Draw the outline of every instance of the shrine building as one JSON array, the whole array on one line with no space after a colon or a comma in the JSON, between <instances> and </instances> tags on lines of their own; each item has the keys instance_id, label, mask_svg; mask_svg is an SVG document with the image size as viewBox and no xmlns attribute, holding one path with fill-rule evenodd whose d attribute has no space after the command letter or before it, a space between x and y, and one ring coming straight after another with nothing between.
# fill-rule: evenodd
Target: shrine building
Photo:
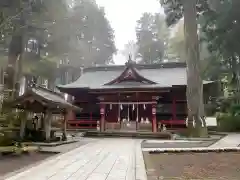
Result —
<instances>
[{"instance_id":1,"label":"shrine building","mask_svg":"<svg viewBox=\"0 0 240 180\"><path fill-rule=\"evenodd\" d=\"M81 107L81 113L71 112L68 121L68 128L81 129L97 129L98 123L100 131L117 131L121 130L126 131L142 131L157 132L159 128L159 124L163 124L168 128L177 128L186 127L185 122L187 115L186 88L187 79L186 74L186 63L167 63L146 65L138 64L129 61L124 65L99 66L84 68L80 77L76 81L69 84L57 86L61 91L74 97L74 105ZM204 87L204 102L209 101L210 91L214 83L210 81L203 81Z\"/></svg>"}]
</instances>

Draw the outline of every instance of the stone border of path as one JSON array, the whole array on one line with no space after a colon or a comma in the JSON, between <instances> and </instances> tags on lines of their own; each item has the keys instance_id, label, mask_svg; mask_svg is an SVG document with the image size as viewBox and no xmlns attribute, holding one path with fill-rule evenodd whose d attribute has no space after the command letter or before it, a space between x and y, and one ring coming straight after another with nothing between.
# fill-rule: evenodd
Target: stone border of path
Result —
<instances>
[{"instance_id":1,"label":"stone border of path","mask_svg":"<svg viewBox=\"0 0 240 180\"><path fill-rule=\"evenodd\" d=\"M207 147L203 147L187 148L144 148L143 151L154 152L162 153L167 152L165 153L176 152L174 153L179 152L227 152L240 151L240 147L238 147L240 143L240 134L235 133L231 133L223 137L211 145Z\"/></svg>"},{"instance_id":2,"label":"stone border of path","mask_svg":"<svg viewBox=\"0 0 240 180\"><path fill-rule=\"evenodd\" d=\"M23 173L23 172L31 169L43 163L45 163L52 160L65 154L69 152L71 151L66 152L62 152L64 153L56 152L50 152L48 153L56 154L52 156L43 160L37 162L29 165L17 170L7 174L3 177L0 177L0 180L4 180L12 177L18 174ZM85 145L78 147L80 148L84 148L87 144L83 144ZM91 143L87 143L89 144L87 145L95 143L93 142L89 142Z\"/></svg>"},{"instance_id":3,"label":"stone border of path","mask_svg":"<svg viewBox=\"0 0 240 180\"><path fill-rule=\"evenodd\" d=\"M76 140L69 140L67 141L52 142L50 143L38 142L24 143L23 143L24 145L41 146L51 147L58 146L68 144L75 143L78 141Z\"/></svg>"},{"instance_id":4,"label":"stone border of path","mask_svg":"<svg viewBox=\"0 0 240 180\"><path fill-rule=\"evenodd\" d=\"M183 137L175 137L174 140L178 140L193 141L216 141L220 140L229 134L226 133L212 133L209 135L213 135L207 138L199 138ZM212 137L214 136L219 136L217 137Z\"/></svg>"},{"instance_id":5,"label":"stone border of path","mask_svg":"<svg viewBox=\"0 0 240 180\"><path fill-rule=\"evenodd\" d=\"M240 147L235 147L217 148L206 147L202 148L160 148L153 150L151 149L153 148L149 148L149 151L148 148L144 148L143 151L147 151L151 154L168 153L183 153L188 152L199 153L216 152L240 152Z\"/></svg>"},{"instance_id":6,"label":"stone border of path","mask_svg":"<svg viewBox=\"0 0 240 180\"><path fill-rule=\"evenodd\" d=\"M135 169L136 167L135 171L136 175L135 173L135 179L138 180L147 180L146 166L145 163L143 156L143 152L141 147L141 143L143 142L141 142L137 144L135 158L135 162L136 164Z\"/></svg>"}]
</instances>

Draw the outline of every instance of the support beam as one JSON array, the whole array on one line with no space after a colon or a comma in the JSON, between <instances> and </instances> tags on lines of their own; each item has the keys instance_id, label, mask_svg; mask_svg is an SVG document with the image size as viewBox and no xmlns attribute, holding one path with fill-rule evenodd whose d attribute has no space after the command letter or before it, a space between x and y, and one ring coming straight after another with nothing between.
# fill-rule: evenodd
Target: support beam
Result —
<instances>
[{"instance_id":1,"label":"support beam","mask_svg":"<svg viewBox=\"0 0 240 180\"><path fill-rule=\"evenodd\" d=\"M156 97L152 97L152 100L155 100L155 103L152 104L152 132L156 133L157 131L157 125L156 112L156 108L157 104Z\"/></svg>"},{"instance_id":2,"label":"support beam","mask_svg":"<svg viewBox=\"0 0 240 180\"><path fill-rule=\"evenodd\" d=\"M63 113L63 117L62 130L62 140L65 141L67 140L67 122L66 113Z\"/></svg>"},{"instance_id":3,"label":"support beam","mask_svg":"<svg viewBox=\"0 0 240 180\"><path fill-rule=\"evenodd\" d=\"M44 122L46 124L44 125L45 131L45 140L48 142L50 142L51 138L51 123L52 113L50 111L46 111Z\"/></svg>"},{"instance_id":4,"label":"support beam","mask_svg":"<svg viewBox=\"0 0 240 180\"><path fill-rule=\"evenodd\" d=\"M136 104L136 131L140 130L139 129L139 104ZM136 98L138 101L138 92L136 92Z\"/></svg>"},{"instance_id":5,"label":"support beam","mask_svg":"<svg viewBox=\"0 0 240 180\"><path fill-rule=\"evenodd\" d=\"M101 132L105 131L105 104L101 104L100 102L100 117L101 115L100 123L100 130Z\"/></svg>"},{"instance_id":6,"label":"support beam","mask_svg":"<svg viewBox=\"0 0 240 180\"><path fill-rule=\"evenodd\" d=\"M66 116L66 121L72 120L76 120L76 115L74 111L72 110L68 110Z\"/></svg>"},{"instance_id":7,"label":"support beam","mask_svg":"<svg viewBox=\"0 0 240 180\"><path fill-rule=\"evenodd\" d=\"M24 139L26 126L27 118L28 117L21 117L20 122L20 138L23 139Z\"/></svg>"},{"instance_id":8,"label":"support beam","mask_svg":"<svg viewBox=\"0 0 240 180\"><path fill-rule=\"evenodd\" d=\"M176 98L174 93L172 93L172 120L175 120L173 121L177 120L176 111ZM171 126L172 128L172 124L171 122Z\"/></svg>"}]
</instances>

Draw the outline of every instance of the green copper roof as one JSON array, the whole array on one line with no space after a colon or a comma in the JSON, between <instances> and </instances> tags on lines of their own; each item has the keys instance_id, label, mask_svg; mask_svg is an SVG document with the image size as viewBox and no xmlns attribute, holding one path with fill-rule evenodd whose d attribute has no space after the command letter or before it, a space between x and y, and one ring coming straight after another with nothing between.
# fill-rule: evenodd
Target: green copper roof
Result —
<instances>
[{"instance_id":1,"label":"green copper roof","mask_svg":"<svg viewBox=\"0 0 240 180\"><path fill-rule=\"evenodd\" d=\"M186 67L185 63L162 63L164 64L142 65L137 64L133 66L136 68L138 73L145 78L156 83L157 84L147 84L129 83L131 82L116 84L118 85L103 85L113 80L122 74L126 66L108 66L92 67L84 69L84 72L80 78L74 82L66 85L59 85L58 87L63 90L66 89L80 88L95 89L123 88L153 88L170 87L180 85L186 85L187 81L186 72ZM212 82L209 81L204 81L204 84Z\"/></svg>"}]
</instances>

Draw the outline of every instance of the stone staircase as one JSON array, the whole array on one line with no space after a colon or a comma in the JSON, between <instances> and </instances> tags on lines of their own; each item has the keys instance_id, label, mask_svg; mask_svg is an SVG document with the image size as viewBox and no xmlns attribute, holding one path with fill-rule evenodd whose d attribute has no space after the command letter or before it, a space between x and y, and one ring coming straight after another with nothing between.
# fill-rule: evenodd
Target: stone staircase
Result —
<instances>
[{"instance_id":1,"label":"stone staircase","mask_svg":"<svg viewBox=\"0 0 240 180\"><path fill-rule=\"evenodd\" d=\"M128 122L122 122L121 126L121 130L124 131L136 131L136 121L130 121Z\"/></svg>"}]
</instances>

